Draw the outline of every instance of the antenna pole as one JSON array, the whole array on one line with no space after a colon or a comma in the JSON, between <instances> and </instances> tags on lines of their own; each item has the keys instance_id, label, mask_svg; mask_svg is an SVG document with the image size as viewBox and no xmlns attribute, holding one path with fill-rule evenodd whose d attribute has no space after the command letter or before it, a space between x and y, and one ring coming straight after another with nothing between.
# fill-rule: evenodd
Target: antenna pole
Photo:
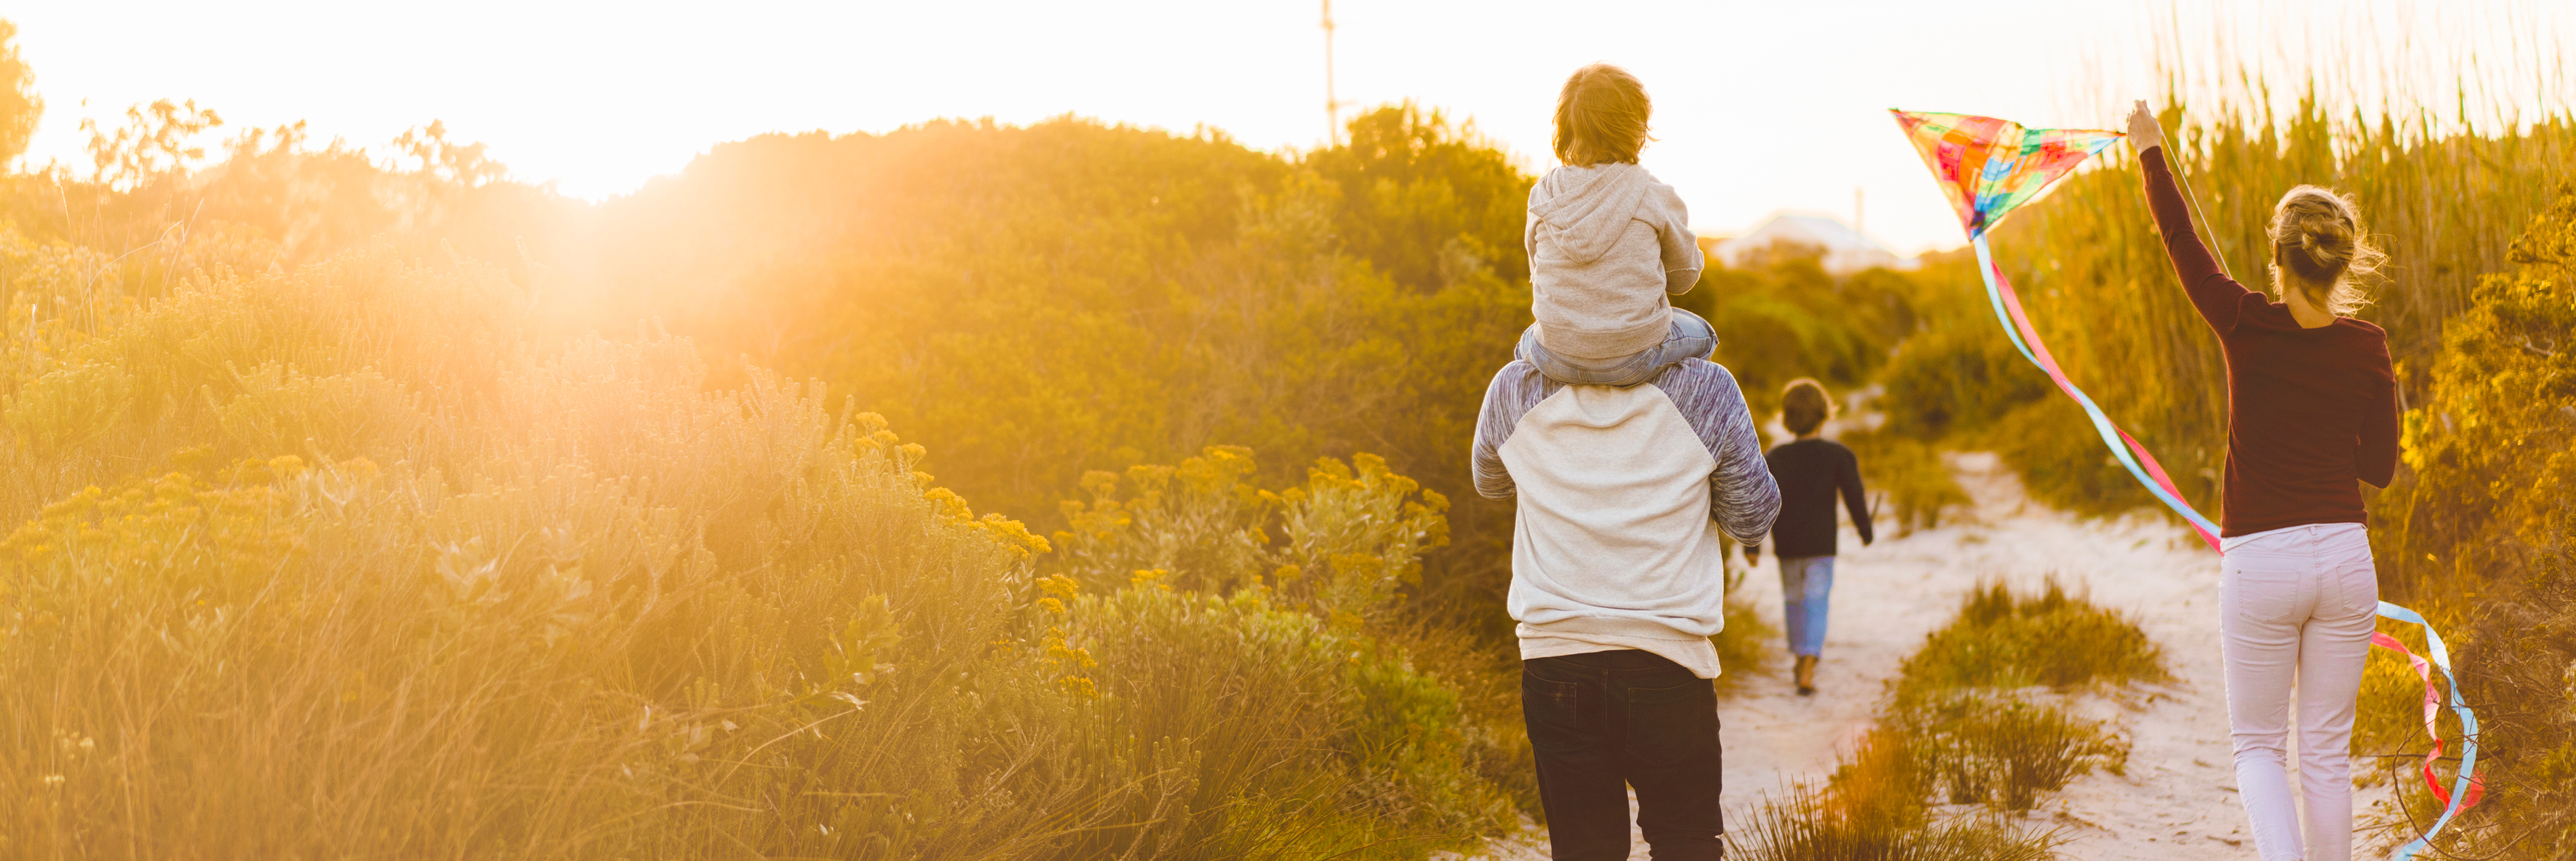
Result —
<instances>
[{"instance_id":1,"label":"antenna pole","mask_svg":"<svg viewBox=\"0 0 2576 861\"><path fill-rule=\"evenodd\" d=\"M1335 26L1331 14L1331 0L1321 0L1322 13L1321 24L1324 35L1325 61L1326 105L1328 121L1328 139L1335 147L1341 144L1341 129L1338 118L1339 103L1335 93L1333 63L1333 35Z\"/></svg>"}]
</instances>

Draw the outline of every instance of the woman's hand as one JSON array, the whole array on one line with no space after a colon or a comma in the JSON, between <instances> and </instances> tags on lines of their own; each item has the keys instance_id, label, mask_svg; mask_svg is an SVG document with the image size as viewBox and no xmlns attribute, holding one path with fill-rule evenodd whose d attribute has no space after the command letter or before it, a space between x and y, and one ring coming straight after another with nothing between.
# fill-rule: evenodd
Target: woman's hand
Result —
<instances>
[{"instance_id":1,"label":"woman's hand","mask_svg":"<svg viewBox=\"0 0 2576 861\"><path fill-rule=\"evenodd\" d=\"M2140 154L2164 144L2164 134L2159 122L2144 100L2135 100L2135 108L2128 118L2128 141L2135 152Z\"/></svg>"}]
</instances>

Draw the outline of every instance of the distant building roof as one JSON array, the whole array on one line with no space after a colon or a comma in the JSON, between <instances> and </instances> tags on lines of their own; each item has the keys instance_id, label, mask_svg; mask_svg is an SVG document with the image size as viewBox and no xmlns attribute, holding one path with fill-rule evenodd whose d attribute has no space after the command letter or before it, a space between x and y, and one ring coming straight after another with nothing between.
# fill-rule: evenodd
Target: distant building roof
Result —
<instances>
[{"instance_id":1,"label":"distant building roof","mask_svg":"<svg viewBox=\"0 0 2576 861\"><path fill-rule=\"evenodd\" d=\"M1707 250L1729 267L1739 267L1776 244L1785 243L1815 247L1823 251L1819 264L1829 273L1841 275L1876 267L1909 270L1920 266L1917 258L1900 258L1870 238L1835 218L1815 215L1779 214L1744 235L1714 241Z\"/></svg>"}]
</instances>

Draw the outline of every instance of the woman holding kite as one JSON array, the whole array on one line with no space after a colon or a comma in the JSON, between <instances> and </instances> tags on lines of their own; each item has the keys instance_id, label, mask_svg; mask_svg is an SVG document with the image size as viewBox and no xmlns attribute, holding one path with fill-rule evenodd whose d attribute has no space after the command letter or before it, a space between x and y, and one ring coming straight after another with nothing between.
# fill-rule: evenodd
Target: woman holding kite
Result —
<instances>
[{"instance_id":1,"label":"woman holding kite","mask_svg":"<svg viewBox=\"0 0 2576 861\"><path fill-rule=\"evenodd\" d=\"M2139 157L2148 203L2181 284L2224 348L2229 390L2228 450L2222 493L2222 630L2227 695L2239 787L2259 855L2266 861L2351 858L2352 816L2349 748L2365 654L2372 644L2378 587L2357 481L2385 487L2398 458L2398 406L2385 332L2347 315L2367 302L2354 281L2372 273L2383 256L2367 242L2354 201L2325 188L2301 184L2280 198L2269 226L2271 275L2277 302L2230 279L2196 233L2164 152L2162 127L2141 100L2128 120L2129 140ZM2301 785L2305 801L2304 839L2286 775L2287 719L2296 688Z\"/></svg>"}]
</instances>

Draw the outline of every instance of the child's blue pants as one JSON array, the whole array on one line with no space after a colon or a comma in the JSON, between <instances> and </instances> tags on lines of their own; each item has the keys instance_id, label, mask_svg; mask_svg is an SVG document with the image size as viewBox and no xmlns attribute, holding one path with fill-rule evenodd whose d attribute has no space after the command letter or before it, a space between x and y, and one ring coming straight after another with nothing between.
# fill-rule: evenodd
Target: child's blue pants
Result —
<instances>
[{"instance_id":1,"label":"child's blue pants","mask_svg":"<svg viewBox=\"0 0 2576 861\"><path fill-rule=\"evenodd\" d=\"M1819 556L1778 558L1783 591L1785 628L1792 654L1800 656L1819 656L1826 635L1829 597L1832 586L1835 556Z\"/></svg>"}]
</instances>

